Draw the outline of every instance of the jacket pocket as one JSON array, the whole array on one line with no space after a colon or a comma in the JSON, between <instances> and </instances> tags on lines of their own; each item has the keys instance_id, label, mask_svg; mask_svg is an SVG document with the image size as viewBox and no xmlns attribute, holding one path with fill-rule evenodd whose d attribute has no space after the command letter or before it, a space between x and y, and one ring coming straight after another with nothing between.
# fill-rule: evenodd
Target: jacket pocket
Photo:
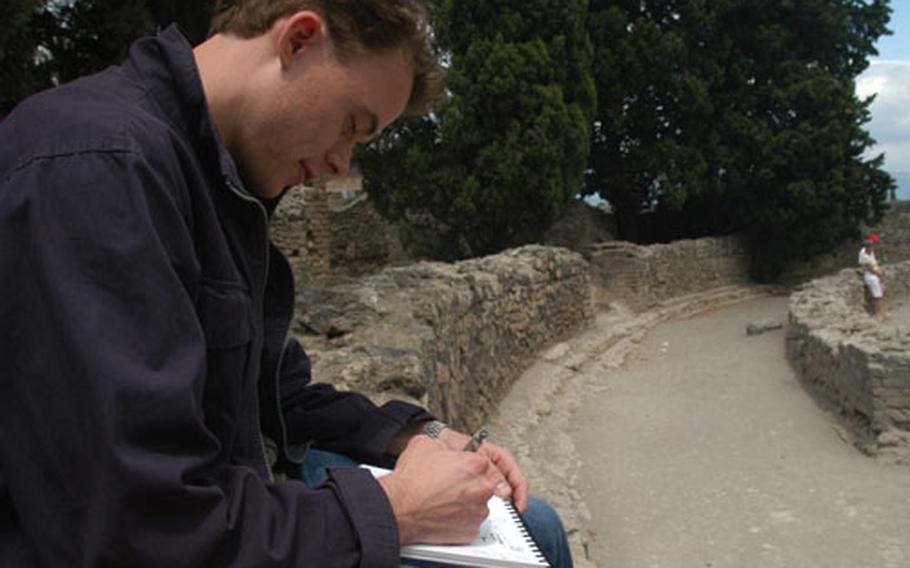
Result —
<instances>
[{"instance_id":1,"label":"jacket pocket","mask_svg":"<svg viewBox=\"0 0 910 568\"><path fill-rule=\"evenodd\" d=\"M255 405L257 399L255 395L256 382L252 376L252 345L254 334L253 304L247 288L237 283L204 278L197 306L207 348L206 375L203 397L203 406L206 425L220 442L221 459L225 462L235 462L249 452L250 443L245 440L246 432L251 431L251 417L256 415L250 405Z\"/></svg>"},{"instance_id":2,"label":"jacket pocket","mask_svg":"<svg viewBox=\"0 0 910 568\"><path fill-rule=\"evenodd\" d=\"M237 283L204 279L199 299L199 315L208 349L228 349L246 344L250 341L253 334L252 302L247 288Z\"/></svg>"}]
</instances>

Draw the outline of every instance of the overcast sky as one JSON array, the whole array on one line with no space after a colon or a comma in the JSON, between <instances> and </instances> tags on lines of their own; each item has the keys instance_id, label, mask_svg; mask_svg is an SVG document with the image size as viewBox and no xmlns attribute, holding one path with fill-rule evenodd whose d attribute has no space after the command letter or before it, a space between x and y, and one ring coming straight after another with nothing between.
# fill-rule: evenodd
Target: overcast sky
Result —
<instances>
[{"instance_id":1,"label":"overcast sky","mask_svg":"<svg viewBox=\"0 0 910 568\"><path fill-rule=\"evenodd\" d=\"M863 97L877 92L877 96L871 107L872 120L867 126L877 144L874 153L885 152L885 169L899 178L899 197L910 200L910 0L892 0L892 19L889 26L894 35L882 37L877 45L879 56L873 59L869 69L860 76L857 82L857 94Z\"/></svg>"}]
</instances>

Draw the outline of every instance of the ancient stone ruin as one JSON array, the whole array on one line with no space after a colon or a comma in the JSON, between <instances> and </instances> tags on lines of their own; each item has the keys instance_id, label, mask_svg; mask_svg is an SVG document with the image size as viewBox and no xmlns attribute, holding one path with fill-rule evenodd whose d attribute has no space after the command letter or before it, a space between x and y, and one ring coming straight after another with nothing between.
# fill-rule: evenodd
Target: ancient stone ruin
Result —
<instances>
[{"instance_id":1,"label":"ancient stone ruin","mask_svg":"<svg viewBox=\"0 0 910 568\"><path fill-rule=\"evenodd\" d=\"M787 338L787 355L808 386L845 418L859 447L874 454L910 444L910 327L892 321L879 323L870 316L864 305L862 276L859 268L848 268L834 275L815 280L792 294L789 309L790 326ZM889 265L887 275L889 304L910 296L910 261Z\"/></svg>"},{"instance_id":2,"label":"ancient stone ruin","mask_svg":"<svg viewBox=\"0 0 910 568\"><path fill-rule=\"evenodd\" d=\"M742 241L734 237L695 239L647 247L617 240L593 244L591 231L573 225L563 230L565 241L585 241L576 254L562 248L533 246L456 264L428 263L409 264L391 225L381 218L357 186L302 188L285 197L273 220L273 240L289 256L298 284L296 332L314 360L314 378L359 391L380 402L390 398L411 398L464 429L484 422L528 364L542 350L584 328L594 312L619 305L634 312L648 311L676 298L725 287L748 284L748 252ZM905 358L910 348L904 328L877 325L862 309L862 281L853 267L798 291L792 298L788 353L806 380L837 405L877 447L910 429L910 369ZM910 257L910 235L906 234L910 203L896 203L877 230L892 263ZM808 275L855 263L856 245L846 244L841 251L799 268ZM890 265L892 294L903 294L908 270L904 265Z\"/></svg>"},{"instance_id":3,"label":"ancient stone ruin","mask_svg":"<svg viewBox=\"0 0 910 568\"><path fill-rule=\"evenodd\" d=\"M593 316L592 291L597 291L601 310L619 304L633 309L687 294L746 282L745 252L734 239L703 239L645 248L627 243L618 248L634 257L624 264L615 262L615 247L592 248L590 261L567 249L533 245L482 258L452 264L424 262L402 267L388 268L378 274L333 285L303 285L299 289L295 332L313 359L315 379L364 393L379 402L391 398L414 399L451 423L470 430L488 420L514 382L541 351L585 328ZM644 273L643 281L615 280L615 274Z\"/></svg>"},{"instance_id":4,"label":"ancient stone ruin","mask_svg":"<svg viewBox=\"0 0 910 568\"><path fill-rule=\"evenodd\" d=\"M337 387L366 393L379 402L389 398L417 400L445 420L464 429L475 429L489 417L514 381L541 349L578 331L592 316L588 268L581 256L564 249L530 245L493 256L452 264L424 262L401 268L392 268L358 281L324 288L312 287L301 289L296 332L313 360L313 375L319 380L334 383Z\"/></svg>"},{"instance_id":5,"label":"ancient stone ruin","mask_svg":"<svg viewBox=\"0 0 910 568\"><path fill-rule=\"evenodd\" d=\"M283 197L272 219L270 234L272 239L288 258L298 283L322 285L334 277L357 278L378 272L387 266L405 264L412 261L405 252L398 238L396 228L382 217L359 187L359 180L344 179L314 186L295 188Z\"/></svg>"},{"instance_id":6,"label":"ancient stone ruin","mask_svg":"<svg viewBox=\"0 0 910 568\"><path fill-rule=\"evenodd\" d=\"M720 287L748 282L748 253L742 241L735 237L711 237L699 239L684 239L672 243L644 246L624 241L614 241L593 245L591 255L591 266L595 303L602 304L621 299L630 308L640 312L668 299Z\"/></svg>"}]
</instances>

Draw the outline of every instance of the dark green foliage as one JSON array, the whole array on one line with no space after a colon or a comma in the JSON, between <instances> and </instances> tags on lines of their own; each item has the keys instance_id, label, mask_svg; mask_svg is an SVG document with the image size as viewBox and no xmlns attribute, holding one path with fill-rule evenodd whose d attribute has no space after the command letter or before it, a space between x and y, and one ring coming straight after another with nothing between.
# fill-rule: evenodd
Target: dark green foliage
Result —
<instances>
[{"instance_id":1,"label":"dark green foliage","mask_svg":"<svg viewBox=\"0 0 910 568\"><path fill-rule=\"evenodd\" d=\"M889 13L885 2L875 2L867 6L860 2L816 0L789 6L768 2L758 7L739 7L730 11L727 19L754 23L744 29L741 52L759 62L755 71L755 84L729 110L737 138L755 148L753 155L739 155L737 167L743 180L742 221L753 247L753 273L762 280L775 277L788 259L803 259L830 250L848 238L855 238L860 222L880 219L893 181L881 168L882 159L864 160L863 153L873 142L862 126L869 120L868 101L859 101L855 95L855 77L867 67L867 58L875 53L872 42L884 32Z\"/></svg>"},{"instance_id":2,"label":"dark green foliage","mask_svg":"<svg viewBox=\"0 0 910 568\"><path fill-rule=\"evenodd\" d=\"M437 220L452 217L452 210L459 206L442 191L433 191L438 187L445 187L449 171L439 164L449 163L439 140L439 125L435 117L417 117L397 121L367 147L358 149L356 160L368 175L364 181L365 188L383 216L399 221L402 240L413 255L420 257L453 259L468 255L467 245L457 228Z\"/></svg>"},{"instance_id":3,"label":"dark green foliage","mask_svg":"<svg viewBox=\"0 0 910 568\"><path fill-rule=\"evenodd\" d=\"M621 235L630 240L639 240L637 215L660 201L680 206L686 201L689 191L695 190L707 167L708 148L699 148L693 141L701 136L713 108L708 93L708 80L690 61L685 27L674 16L674 2L622 2L593 0L588 25L595 51L594 77L598 95L598 113L594 124L588 185L592 193L597 192L613 206ZM692 15L702 20L702 13Z\"/></svg>"},{"instance_id":4,"label":"dark green foliage","mask_svg":"<svg viewBox=\"0 0 910 568\"><path fill-rule=\"evenodd\" d=\"M33 22L36 18L42 3L37 0L1 0L0 11L4 16L4 22L0 29L0 96L0 117L4 116L23 98L50 85L50 79L39 71L35 59L36 55L37 35Z\"/></svg>"},{"instance_id":5,"label":"dark green foliage","mask_svg":"<svg viewBox=\"0 0 910 568\"><path fill-rule=\"evenodd\" d=\"M854 97L855 79L875 53L873 42L885 32L890 11L886 1L828 0L775 1L715 0L663 0L643 2L593 1L589 26L598 64L595 73L600 98L592 154L589 189L609 200L618 214L621 236L637 241L655 236L637 234L639 215L652 207L669 228L663 238L745 231L752 245L754 275L761 279L774 278L786 262L824 252L856 234L859 223L881 216L893 180L881 170L882 160L862 157L872 141L862 127L869 120L868 103Z\"/></svg>"},{"instance_id":6,"label":"dark green foliage","mask_svg":"<svg viewBox=\"0 0 910 568\"><path fill-rule=\"evenodd\" d=\"M98 71L112 64L118 63L126 57L130 43L136 39L154 32L154 25L146 9L144 0L83 0L51 9L45 9L42 19L40 44L50 52L51 56L46 63L54 83L64 83L83 75Z\"/></svg>"},{"instance_id":7,"label":"dark green foliage","mask_svg":"<svg viewBox=\"0 0 910 568\"><path fill-rule=\"evenodd\" d=\"M0 0L0 13L4 14L4 24L0 29L0 80L4 86L0 95L0 116L5 115L21 100L34 92L119 63L125 58L130 44L139 37L151 34L174 21L182 25L194 42L202 41L206 34L214 0L205 0L181 3L174 0Z\"/></svg>"},{"instance_id":8,"label":"dark green foliage","mask_svg":"<svg viewBox=\"0 0 910 568\"><path fill-rule=\"evenodd\" d=\"M402 221L416 253L448 259L487 254L538 239L583 187L583 172L587 162L589 132L595 97L590 74L591 49L584 30L586 2L546 0L515 2L476 0L462 3L449 0L439 2L435 29L439 46L451 63L448 84L451 95L434 116L397 124L361 154L367 189L388 216Z\"/></svg>"},{"instance_id":9,"label":"dark green foliage","mask_svg":"<svg viewBox=\"0 0 910 568\"><path fill-rule=\"evenodd\" d=\"M386 215L400 221L415 253L445 259L484 254L538 239L582 187L607 199L616 213L621 238L638 241L742 232L752 241L754 275L772 279L785 262L823 252L856 235L858 224L880 218L894 182L882 169L882 157L864 158L872 142L863 127L869 120L869 103L854 96L855 79L864 69L891 15L888 0L597 0L585 1L440 0L431 3L440 53L450 65L450 97L433 116L399 122L358 156L366 174L366 187ZM177 20L197 43L204 38L213 1L181 2L174 0L0 0L5 20L0 33L0 117L30 93L123 60L130 41Z\"/></svg>"}]
</instances>

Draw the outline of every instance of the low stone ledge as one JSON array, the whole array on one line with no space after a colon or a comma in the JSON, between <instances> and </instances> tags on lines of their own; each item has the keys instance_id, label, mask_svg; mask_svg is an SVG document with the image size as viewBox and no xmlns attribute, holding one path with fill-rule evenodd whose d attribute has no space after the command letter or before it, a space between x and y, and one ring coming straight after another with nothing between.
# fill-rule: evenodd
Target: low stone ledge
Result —
<instances>
[{"instance_id":1,"label":"low stone ledge","mask_svg":"<svg viewBox=\"0 0 910 568\"><path fill-rule=\"evenodd\" d=\"M593 317L588 266L581 255L557 247L527 246L492 256L451 264L425 262L402 268L392 268L358 281L329 288L305 288L300 295L295 331L313 360L313 377L345 389L357 390L380 402L390 398L413 399L459 428L472 429L485 422L532 359L544 348L581 330Z\"/></svg>"},{"instance_id":2,"label":"low stone ledge","mask_svg":"<svg viewBox=\"0 0 910 568\"><path fill-rule=\"evenodd\" d=\"M859 270L851 268L830 276L814 280L792 294L789 306L789 327L787 337L787 356L805 382L838 410L859 437L859 444L873 451L880 446L891 446L896 433L910 431L910 330L887 322L878 324L864 309L862 276ZM888 266L887 280L889 299L910 295L910 261Z\"/></svg>"},{"instance_id":3,"label":"low stone ledge","mask_svg":"<svg viewBox=\"0 0 910 568\"><path fill-rule=\"evenodd\" d=\"M594 245L591 250L591 268L595 303L605 305L618 300L637 312L648 309L665 300L711 289L748 283L748 251L741 238L731 236L680 240L668 244L640 245L623 241L614 241Z\"/></svg>"}]
</instances>

